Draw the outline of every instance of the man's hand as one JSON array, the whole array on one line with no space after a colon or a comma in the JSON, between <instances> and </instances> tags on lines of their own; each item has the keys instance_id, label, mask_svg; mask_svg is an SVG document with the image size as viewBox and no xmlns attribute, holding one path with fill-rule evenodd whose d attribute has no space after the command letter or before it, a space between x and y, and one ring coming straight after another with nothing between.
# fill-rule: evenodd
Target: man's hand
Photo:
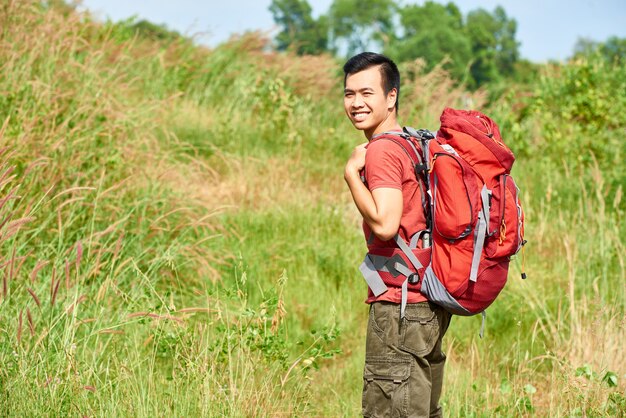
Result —
<instances>
[{"instance_id":1,"label":"man's hand","mask_svg":"<svg viewBox=\"0 0 626 418\"><path fill-rule=\"evenodd\" d=\"M364 168L365 164L366 146L369 143L365 142L355 147L351 155L346 164L344 175L345 179L352 175L359 175L360 171Z\"/></svg>"}]
</instances>

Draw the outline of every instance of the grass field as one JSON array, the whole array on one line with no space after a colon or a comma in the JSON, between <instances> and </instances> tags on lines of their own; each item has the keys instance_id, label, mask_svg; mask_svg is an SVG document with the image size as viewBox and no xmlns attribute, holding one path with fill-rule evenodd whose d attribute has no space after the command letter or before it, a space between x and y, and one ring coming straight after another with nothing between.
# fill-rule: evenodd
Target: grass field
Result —
<instances>
[{"instance_id":1,"label":"grass field","mask_svg":"<svg viewBox=\"0 0 626 418\"><path fill-rule=\"evenodd\" d=\"M356 270L365 250L359 218L342 179L343 165L354 146L364 140L342 115L340 63L329 57L301 57L265 52L262 36L249 35L207 51L185 39L153 40L130 29L129 24L97 23L64 7L41 6L41 2L9 1L0 10L0 416L359 416L367 307L366 286ZM626 72L623 67L589 59L545 67L534 85L512 86L497 100L487 103L488 91L469 92L455 85L440 68L426 74L419 62L406 66L401 110L402 123L435 129L443 106L481 108L500 123L504 138L518 156L514 173L523 194L528 245L512 264L508 285L488 312L485 338L479 339L480 318L455 317L444 341L448 355L443 401L447 416L626 416L626 283L624 238L624 130L626 122ZM519 279L522 263L529 279Z\"/></svg>"}]
</instances>

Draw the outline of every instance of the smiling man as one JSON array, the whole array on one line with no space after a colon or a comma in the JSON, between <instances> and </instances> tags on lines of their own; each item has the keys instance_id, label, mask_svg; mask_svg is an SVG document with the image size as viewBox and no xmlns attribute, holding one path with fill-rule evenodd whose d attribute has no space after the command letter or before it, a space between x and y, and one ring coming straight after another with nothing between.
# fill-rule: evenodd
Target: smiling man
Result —
<instances>
[{"instance_id":1,"label":"smiling man","mask_svg":"<svg viewBox=\"0 0 626 418\"><path fill-rule=\"evenodd\" d=\"M400 74L394 62L383 55L367 52L352 57L344 66L344 106L346 114L357 130L363 131L368 142L355 148L345 167L344 176L356 206L363 217L363 228L369 251L393 253L397 248L396 235L406 243L426 228L425 214L421 203L421 192L412 161L404 148L392 140L403 132L397 120L398 103L400 90ZM427 301L414 286L404 290L397 280L382 284L383 289L373 289L370 281L366 303L371 304L367 331L363 394L363 416L368 417L416 417L441 416L441 409L438 404L442 385L445 356L442 350L442 338L450 322L450 315L442 308ZM407 308L400 309L404 299ZM417 246L425 245L418 240Z\"/></svg>"}]
</instances>

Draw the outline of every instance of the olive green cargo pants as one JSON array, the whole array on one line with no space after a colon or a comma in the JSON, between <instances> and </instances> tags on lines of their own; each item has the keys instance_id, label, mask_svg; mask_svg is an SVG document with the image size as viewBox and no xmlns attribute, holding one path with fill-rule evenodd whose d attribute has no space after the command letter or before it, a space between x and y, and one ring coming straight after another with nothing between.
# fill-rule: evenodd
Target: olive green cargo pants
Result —
<instances>
[{"instance_id":1,"label":"olive green cargo pants","mask_svg":"<svg viewBox=\"0 0 626 418\"><path fill-rule=\"evenodd\" d=\"M407 305L404 319L400 320L400 305L388 302L376 302L371 304L367 333L362 407L364 417L440 417L442 413L439 404L442 386L444 366L446 357L442 350L442 339L450 323L451 314L435 304L424 302Z\"/></svg>"}]
</instances>

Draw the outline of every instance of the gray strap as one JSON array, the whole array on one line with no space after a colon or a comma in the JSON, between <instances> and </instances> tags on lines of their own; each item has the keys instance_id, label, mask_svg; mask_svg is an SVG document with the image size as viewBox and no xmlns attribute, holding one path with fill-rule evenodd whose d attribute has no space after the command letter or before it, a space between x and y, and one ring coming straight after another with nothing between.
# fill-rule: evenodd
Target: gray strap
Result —
<instances>
[{"instance_id":1,"label":"gray strap","mask_svg":"<svg viewBox=\"0 0 626 418\"><path fill-rule=\"evenodd\" d=\"M486 224L483 213L479 212L477 231L474 238L474 249L469 279L476 283L477 279L478 270L482 253L483 246L484 240L486 233Z\"/></svg>"},{"instance_id":2,"label":"gray strap","mask_svg":"<svg viewBox=\"0 0 626 418\"><path fill-rule=\"evenodd\" d=\"M367 254L366 255L363 262L360 266L359 269L372 292L377 297L387 291L388 289L376 269L374 265Z\"/></svg>"},{"instance_id":3,"label":"gray strap","mask_svg":"<svg viewBox=\"0 0 626 418\"><path fill-rule=\"evenodd\" d=\"M403 239L397 233L394 237L394 240L398 246L404 253L413 265L416 271L423 267L415 255ZM401 320L405 315L405 310L408 297L408 279L410 275L414 273L410 269L406 268L406 271L402 272L402 268L397 268L400 266L395 266L395 268L407 277L402 285L401 304Z\"/></svg>"},{"instance_id":4,"label":"gray strap","mask_svg":"<svg viewBox=\"0 0 626 418\"><path fill-rule=\"evenodd\" d=\"M380 271L387 272L393 275L393 277L397 277L398 275L405 274L394 267L399 264L405 267L406 265L399 253L391 257L382 256L369 253L369 259L373 264L375 269L380 272Z\"/></svg>"},{"instance_id":5,"label":"gray strap","mask_svg":"<svg viewBox=\"0 0 626 418\"><path fill-rule=\"evenodd\" d=\"M482 208L478 216L478 223L474 239L474 249L469 279L475 283L477 280L478 271L486 234L487 228L489 221L489 194L491 193L487 188L485 184L481 191Z\"/></svg>"},{"instance_id":6,"label":"gray strap","mask_svg":"<svg viewBox=\"0 0 626 418\"><path fill-rule=\"evenodd\" d=\"M482 339L484 336L484 332L486 316L486 311L482 311L484 312L481 312L482 319L481 326L479 333L479 337Z\"/></svg>"},{"instance_id":7,"label":"gray strap","mask_svg":"<svg viewBox=\"0 0 626 418\"><path fill-rule=\"evenodd\" d=\"M481 198L482 202L483 210L485 214L485 220L487 225L489 225L490 221L490 196L492 195L492 191L488 189L487 188L485 184L481 190Z\"/></svg>"},{"instance_id":8,"label":"gray strap","mask_svg":"<svg viewBox=\"0 0 626 418\"><path fill-rule=\"evenodd\" d=\"M394 267L395 270L399 272L403 275L408 278L411 275L415 273L403 264L396 262L393 267Z\"/></svg>"},{"instance_id":9,"label":"gray strap","mask_svg":"<svg viewBox=\"0 0 626 418\"><path fill-rule=\"evenodd\" d=\"M403 239L397 233L394 237L394 240L398 246L403 252L407 257L417 271L423 267L415 255Z\"/></svg>"},{"instance_id":10,"label":"gray strap","mask_svg":"<svg viewBox=\"0 0 626 418\"><path fill-rule=\"evenodd\" d=\"M400 136L400 137L405 133L401 131L384 131L384 132L377 134L373 135L371 139L372 140L384 135L389 135Z\"/></svg>"},{"instance_id":11,"label":"gray strap","mask_svg":"<svg viewBox=\"0 0 626 418\"><path fill-rule=\"evenodd\" d=\"M418 243L421 238L422 241L422 248L428 248L431 246L430 243L430 233L428 229L424 229L417 232L412 236L410 241L409 246L412 249L416 249Z\"/></svg>"},{"instance_id":12,"label":"gray strap","mask_svg":"<svg viewBox=\"0 0 626 418\"><path fill-rule=\"evenodd\" d=\"M400 317L402 320L405 316L405 312L408 296L408 276L404 281L402 285L401 292L401 304Z\"/></svg>"}]
</instances>

